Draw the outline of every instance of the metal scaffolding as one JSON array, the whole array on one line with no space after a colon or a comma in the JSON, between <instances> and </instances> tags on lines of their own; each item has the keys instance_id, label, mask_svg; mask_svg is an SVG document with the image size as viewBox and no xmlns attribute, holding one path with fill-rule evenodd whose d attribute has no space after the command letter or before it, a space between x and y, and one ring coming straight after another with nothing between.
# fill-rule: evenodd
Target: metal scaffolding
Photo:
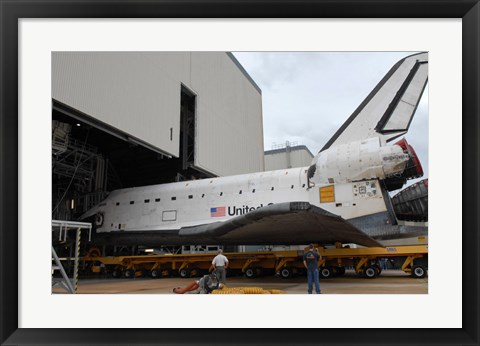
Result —
<instances>
[{"instance_id":1,"label":"metal scaffolding","mask_svg":"<svg viewBox=\"0 0 480 346\"><path fill-rule=\"evenodd\" d=\"M118 176L108 160L104 158L102 154L98 153L98 148L88 143L88 133L84 141L76 140L70 133L72 127L68 124L54 120L52 134L52 173L54 177L54 182L52 199L53 203L53 218L66 220L70 219L74 219L76 215L84 213L102 200L107 196L107 182L110 181L115 184L119 185L119 180Z\"/></svg>"},{"instance_id":2,"label":"metal scaffolding","mask_svg":"<svg viewBox=\"0 0 480 346\"><path fill-rule=\"evenodd\" d=\"M65 288L68 293L73 294L77 294L78 284L78 273L81 238L81 230L88 230L88 241L91 241L91 231L92 227L91 223L76 222L61 220L52 220L52 232L59 230L59 242L67 242L67 233L70 231L75 231L75 253L74 257L63 258L59 258L52 244L52 288L58 286ZM71 279L67 274L61 261L74 261L73 277ZM53 277L56 270L60 271L61 275L61 278Z\"/></svg>"}]
</instances>

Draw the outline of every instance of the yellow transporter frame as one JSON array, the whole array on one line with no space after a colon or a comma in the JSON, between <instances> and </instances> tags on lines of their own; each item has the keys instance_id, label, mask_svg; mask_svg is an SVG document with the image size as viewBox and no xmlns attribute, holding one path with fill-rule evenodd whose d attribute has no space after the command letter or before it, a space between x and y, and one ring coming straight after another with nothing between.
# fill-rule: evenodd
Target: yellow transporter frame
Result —
<instances>
[{"instance_id":1,"label":"yellow transporter frame","mask_svg":"<svg viewBox=\"0 0 480 346\"><path fill-rule=\"evenodd\" d=\"M383 258L388 259L398 258L399 259L404 259L401 268L404 272L412 274L412 276L418 278L425 277L428 269L427 263L428 253L428 245L393 246L385 247L354 248L342 247L340 244L336 244L336 248L320 248L319 251L322 257L319 263L322 276L327 278L335 275L336 268L342 268L346 265L353 266L356 272L368 278L373 278L379 275L381 271L378 260ZM415 260L421 264L416 265Z\"/></svg>"},{"instance_id":2,"label":"yellow transporter frame","mask_svg":"<svg viewBox=\"0 0 480 346\"><path fill-rule=\"evenodd\" d=\"M101 263L113 269L112 273L114 277L122 277L132 278L136 276L143 276L148 270L151 277L157 277L168 276L175 272L182 277L198 276L202 271L205 272L209 270L213 258L216 254L206 253L200 254L173 254L157 255L104 257L96 256L82 258L85 264L90 262L97 263ZM272 252L234 252L226 254L229 260L229 268L240 272L251 278L255 277L262 274L262 272L276 270L279 262L286 263L295 261L300 263L300 261L303 251L276 251ZM93 265L92 271L99 272L99 265ZM287 261L281 261L286 257Z\"/></svg>"},{"instance_id":3,"label":"yellow transporter frame","mask_svg":"<svg viewBox=\"0 0 480 346\"><path fill-rule=\"evenodd\" d=\"M396 258L403 260L402 270L407 273L411 273L413 277L425 277L427 270L426 260L428 256L428 245L355 248L344 247L340 244L336 244L336 248L318 248L322 258L319 263L321 276L325 278L342 275L345 271L345 266L352 266L358 274L368 278L374 278L382 272L377 260L381 258L391 259ZM101 263L112 270L112 276L130 278L146 275L148 271L151 277L156 278L167 276L176 273L184 278L198 275L209 270L214 254L207 253L205 254L180 254L129 256L105 257L96 256L83 258L85 266L89 263L93 264L92 271L98 272L100 267L94 264ZM247 277L252 278L265 273L279 273L282 277L287 278L304 269L303 262L303 251L271 251L269 252L241 252L225 253L229 260L229 268L242 273Z\"/></svg>"}]
</instances>

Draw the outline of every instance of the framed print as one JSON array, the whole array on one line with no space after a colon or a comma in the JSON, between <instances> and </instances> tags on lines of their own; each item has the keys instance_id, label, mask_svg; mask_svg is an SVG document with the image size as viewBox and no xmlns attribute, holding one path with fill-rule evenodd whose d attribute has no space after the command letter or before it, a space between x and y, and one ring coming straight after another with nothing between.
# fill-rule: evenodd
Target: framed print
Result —
<instances>
[{"instance_id":1,"label":"framed print","mask_svg":"<svg viewBox=\"0 0 480 346\"><path fill-rule=\"evenodd\" d=\"M480 6L477 1L392 1L360 2L314 0L305 2L283 1L250 2L240 1L116 1L102 2L78 1L0 1L2 30L1 49L1 158L0 189L1 193L0 268L0 341L2 345L97 344L142 345L210 344L249 345L406 344L478 345L478 205L479 27ZM248 300L209 296L168 296L168 300L156 295L51 295L49 269L41 266L45 259L45 238L39 237L48 206L42 188L51 179L50 162L42 162L40 133L50 130L50 124L42 122L44 116L51 117L51 86L52 52L66 51L326 51L396 50L401 51L429 51L430 118L434 124L430 132L432 165L431 198L435 219L428 225L432 231L429 258L432 263L427 295L345 295L338 297L323 295L315 301L303 297L289 297L284 300L254 297ZM179 216L176 211L168 211L163 221L175 221ZM210 210L212 218L225 212L225 206ZM26 208L25 203L36 204L36 210ZM183 87L191 98L195 93Z\"/></svg>"}]
</instances>

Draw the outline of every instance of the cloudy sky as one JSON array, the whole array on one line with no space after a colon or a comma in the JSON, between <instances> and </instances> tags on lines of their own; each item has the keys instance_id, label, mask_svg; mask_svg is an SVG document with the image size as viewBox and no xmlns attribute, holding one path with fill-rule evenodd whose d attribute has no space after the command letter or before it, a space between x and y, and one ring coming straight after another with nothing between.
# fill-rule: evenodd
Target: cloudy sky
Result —
<instances>
[{"instance_id":1,"label":"cloudy sky","mask_svg":"<svg viewBox=\"0 0 480 346\"><path fill-rule=\"evenodd\" d=\"M261 52L235 52L234 55L262 90L264 138L264 149L271 150L273 144L280 144L286 141L295 142L299 145L306 145L314 155L318 152L396 62L413 52ZM425 173L424 178L428 178L428 84L406 137L417 153Z\"/></svg>"}]
</instances>

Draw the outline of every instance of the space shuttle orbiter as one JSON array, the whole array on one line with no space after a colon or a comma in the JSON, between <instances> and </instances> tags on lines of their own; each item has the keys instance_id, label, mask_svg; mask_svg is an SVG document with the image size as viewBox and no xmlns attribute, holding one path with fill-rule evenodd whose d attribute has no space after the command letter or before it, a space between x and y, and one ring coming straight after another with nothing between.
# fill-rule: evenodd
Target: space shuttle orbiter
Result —
<instances>
[{"instance_id":1,"label":"space shuttle orbiter","mask_svg":"<svg viewBox=\"0 0 480 346\"><path fill-rule=\"evenodd\" d=\"M310 167L306 167L124 189L112 191L106 199L83 215L81 219L92 219L96 230L96 241L103 244L120 245L180 245L213 244L230 245L264 244L351 243L367 246L379 246L377 239L399 236L401 232L416 232L415 227L407 231L397 224L388 192L402 187L406 180L423 176L422 167L413 149L405 139L397 140L407 132L427 82L428 74L428 53L410 55L396 63L374 89L314 158Z\"/></svg>"}]
</instances>

